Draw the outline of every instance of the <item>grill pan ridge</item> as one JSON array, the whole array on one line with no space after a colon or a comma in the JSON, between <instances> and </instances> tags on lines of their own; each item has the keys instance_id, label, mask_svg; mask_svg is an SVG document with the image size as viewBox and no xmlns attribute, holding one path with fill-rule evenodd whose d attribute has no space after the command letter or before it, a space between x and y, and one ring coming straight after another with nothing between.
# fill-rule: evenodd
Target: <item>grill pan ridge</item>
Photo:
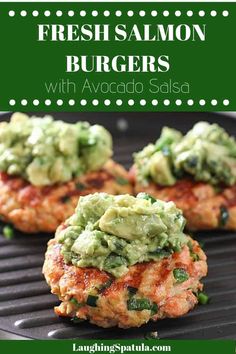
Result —
<instances>
[{"instance_id":1,"label":"grill pan ridge","mask_svg":"<svg viewBox=\"0 0 236 354\"><path fill-rule=\"evenodd\" d=\"M7 240L0 234L0 329L26 338L41 339L63 339L80 338L107 339L111 338L118 339L144 338L149 331L157 331L160 339L236 339L236 233L221 231L215 232L201 232L193 235L197 240L204 243L204 250L208 257L209 272L207 278L203 281L205 285L205 291L210 297L210 303L206 305L200 305L191 312L179 319L165 319L156 323L152 322L139 328L123 329L114 328L110 329L103 329L85 322L78 324L72 324L70 320L57 318L52 308L59 303L57 297L51 294L41 272L47 242L53 235L42 234L36 235L25 235L16 231L13 240ZM154 141L158 135L162 126L167 125L186 131L198 120L206 120L219 123L232 134L236 135L236 122L231 118L208 113L144 113L127 113L104 113L96 114L54 113L54 117L71 121L81 119L105 125L113 133L115 153L114 159L128 168L131 166L133 152L137 151L150 141ZM7 119L10 115L6 115L1 119Z\"/></svg>"}]
</instances>

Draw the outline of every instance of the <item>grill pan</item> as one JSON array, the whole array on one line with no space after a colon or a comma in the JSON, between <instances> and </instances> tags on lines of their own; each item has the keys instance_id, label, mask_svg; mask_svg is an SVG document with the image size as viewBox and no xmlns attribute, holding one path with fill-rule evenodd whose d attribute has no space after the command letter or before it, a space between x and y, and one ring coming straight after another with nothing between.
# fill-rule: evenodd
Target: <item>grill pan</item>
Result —
<instances>
[{"instance_id":1,"label":"grill pan","mask_svg":"<svg viewBox=\"0 0 236 354\"><path fill-rule=\"evenodd\" d=\"M90 339L127 339L136 338L143 339L151 331L158 331L159 339L236 339L236 233L221 231L215 232L200 232L192 235L199 241L204 243L204 249L208 257L209 272L208 277L204 280L205 290L210 297L210 303L206 305L200 305L188 314L178 319L167 319L145 325L140 328L122 330L117 328L103 329L85 322L78 324L72 324L70 320L57 318L53 311L53 307L59 303L56 296L52 295L41 273L47 241L54 235L43 234L33 235L25 235L19 232L15 232L15 238L9 241L0 234L0 328L4 333L4 338L9 337L13 334L26 338L39 339L69 339L73 338ZM230 133L236 135L236 121L232 118L209 113L101 113L97 114L87 113L55 113L53 117L72 122L79 120L87 120L93 123L101 123L113 133L115 152L114 158L128 169L131 165L133 152L138 150L150 141L154 141L163 125L168 125L186 131L195 123L200 120L206 120L219 123ZM4 114L0 120L8 119L9 114ZM42 116L44 112L36 115Z\"/></svg>"}]
</instances>

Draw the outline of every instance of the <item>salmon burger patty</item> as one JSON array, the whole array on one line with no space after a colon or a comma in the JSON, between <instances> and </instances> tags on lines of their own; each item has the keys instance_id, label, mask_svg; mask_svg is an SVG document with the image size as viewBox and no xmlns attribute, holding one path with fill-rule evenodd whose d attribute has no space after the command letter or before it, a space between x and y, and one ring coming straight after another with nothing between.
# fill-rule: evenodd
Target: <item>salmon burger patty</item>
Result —
<instances>
[{"instance_id":1,"label":"salmon burger patty","mask_svg":"<svg viewBox=\"0 0 236 354\"><path fill-rule=\"evenodd\" d=\"M207 274L206 256L196 241L191 240L192 245L191 252L187 245L179 252L174 253L169 257L156 262L147 262L134 265L130 267L128 273L116 280L107 273L95 268L80 268L70 264L66 264L60 252L61 245L52 239L49 243L43 270L44 274L53 294L57 295L61 301L61 305L55 308L56 315L83 319L102 327L118 326L123 328L138 327L146 323L151 319L155 321L167 317L179 317L190 311L198 303L197 294L204 287L199 280ZM188 279L182 282L176 281L174 273L188 273ZM193 251L199 260L194 261L191 255ZM142 303L150 308L141 310Z\"/></svg>"},{"instance_id":2,"label":"salmon burger patty","mask_svg":"<svg viewBox=\"0 0 236 354\"><path fill-rule=\"evenodd\" d=\"M201 182L197 182L191 179L183 179L176 182L174 186L162 186L152 182L147 186L143 186L142 184L135 182L134 190L136 194L141 192L145 192L156 198L166 201L172 201L182 210L187 221L187 226L189 230L204 230L221 229L236 230L236 186L218 189L209 184Z\"/></svg>"},{"instance_id":3,"label":"salmon burger patty","mask_svg":"<svg viewBox=\"0 0 236 354\"><path fill-rule=\"evenodd\" d=\"M59 297L61 304L55 308L56 315L83 320L88 320L92 323L105 328L115 326L123 328L138 327L151 320L155 321L167 317L179 317L191 310L198 302L198 292L202 290L203 286L200 281L207 273L206 257L198 243L183 233L184 221L180 211L171 203L155 201L142 193L138 198L127 196L108 197L104 194L80 198L75 214L57 229L55 238L49 241L43 268L43 272L47 282L51 288L52 293ZM90 214L92 210L97 214Z\"/></svg>"},{"instance_id":4,"label":"salmon burger patty","mask_svg":"<svg viewBox=\"0 0 236 354\"><path fill-rule=\"evenodd\" d=\"M142 150L134 155L134 165L130 171L130 178L134 186L135 193L145 192L157 198L167 201L174 201L179 208L182 209L187 220L187 227L191 230L208 230L221 228L231 230L236 230L236 142L234 138L229 136L223 128L216 124L210 124L206 122L199 122L185 135L174 129L164 127L158 140L153 144L149 144Z\"/></svg>"},{"instance_id":5,"label":"salmon burger patty","mask_svg":"<svg viewBox=\"0 0 236 354\"><path fill-rule=\"evenodd\" d=\"M103 191L112 194L133 193L128 180L127 172L123 167L112 160L109 160L102 169L89 173L65 183L42 187L35 186L31 184L19 177L10 176L5 173L0 173L0 212L1 220L13 224L15 228L27 233L46 232L54 232L59 225L73 213L80 196L96 192Z\"/></svg>"}]
</instances>

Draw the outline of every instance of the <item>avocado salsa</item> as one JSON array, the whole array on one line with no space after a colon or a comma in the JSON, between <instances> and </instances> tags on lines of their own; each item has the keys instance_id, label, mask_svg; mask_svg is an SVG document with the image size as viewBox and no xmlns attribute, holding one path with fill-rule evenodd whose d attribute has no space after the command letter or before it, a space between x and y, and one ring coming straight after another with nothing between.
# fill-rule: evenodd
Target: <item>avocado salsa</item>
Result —
<instances>
[{"instance_id":1,"label":"avocado salsa","mask_svg":"<svg viewBox=\"0 0 236 354\"><path fill-rule=\"evenodd\" d=\"M16 113L12 115L10 122L4 122L0 123L0 171L5 172L10 175L20 176L35 186L43 186L66 182L89 171L99 170L112 155L112 139L110 134L106 129L99 125L91 125L86 122L78 122L74 124L66 123L62 121L54 121L52 117L48 116L41 118L34 117L30 118L26 114Z\"/></svg>"},{"instance_id":2,"label":"avocado salsa","mask_svg":"<svg viewBox=\"0 0 236 354\"><path fill-rule=\"evenodd\" d=\"M170 186L175 184L178 179L188 176L192 177L194 180L207 182L213 185L234 185L236 182L236 141L233 137L229 136L223 128L216 124L210 124L206 122L199 122L185 135L178 131L167 127L163 128L159 139L153 144L149 144L141 151L134 155L135 165L137 173L137 179L140 184L147 185L151 181L164 186Z\"/></svg>"},{"instance_id":3,"label":"avocado salsa","mask_svg":"<svg viewBox=\"0 0 236 354\"><path fill-rule=\"evenodd\" d=\"M61 245L61 253L66 263L71 263L78 267L96 267L107 272L118 278L128 272L128 267L137 263L147 261L158 260L170 256L173 252L180 251L183 246L189 242L188 238L183 232L185 221L181 211L177 208L173 202L164 202L153 198L144 193L140 193L135 197L128 195L113 196L105 193L96 193L80 198L79 202L74 214L66 222L65 227L59 228L56 234L56 239Z\"/></svg>"}]
</instances>

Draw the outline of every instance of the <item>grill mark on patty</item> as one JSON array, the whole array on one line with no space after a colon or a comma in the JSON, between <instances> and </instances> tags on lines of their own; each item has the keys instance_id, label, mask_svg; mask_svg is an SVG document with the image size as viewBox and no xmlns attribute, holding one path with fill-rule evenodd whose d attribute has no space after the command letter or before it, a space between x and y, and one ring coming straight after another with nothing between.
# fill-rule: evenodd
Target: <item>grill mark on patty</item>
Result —
<instances>
[{"instance_id":1,"label":"grill mark on patty","mask_svg":"<svg viewBox=\"0 0 236 354\"><path fill-rule=\"evenodd\" d=\"M77 196L87 194L94 189L102 189L107 181L114 179L116 178L104 169L94 172L90 173L87 178L85 177L84 182L80 182L84 184L84 190L79 190L76 185L80 181L73 180L60 185L61 184L55 184L51 186L46 186L40 187L32 185L28 182L21 178L13 176L11 176L4 172L0 172L0 180L5 184L12 190L19 192L19 201L25 204L33 206L40 204L42 199L48 196L61 186L67 188L68 190L63 196L59 196L59 200L64 204L70 197Z\"/></svg>"},{"instance_id":2,"label":"grill mark on patty","mask_svg":"<svg viewBox=\"0 0 236 354\"><path fill-rule=\"evenodd\" d=\"M66 193L64 197L70 197L84 195L88 194L94 190L95 189L99 190L103 188L106 182L110 180L114 180L115 178L113 175L103 169L100 170L95 172L90 173L87 178L86 175L84 179L84 180L75 181L74 189L71 190ZM84 185L84 189L82 190L76 187L76 185L78 182Z\"/></svg>"},{"instance_id":3,"label":"grill mark on patty","mask_svg":"<svg viewBox=\"0 0 236 354\"><path fill-rule=\"evenodd\" d=\"M75 208L81 195L102 191L111 194L122 194L131 193L132 189L130 185L120 185L116 180L116 176L127 178L127 172L123 167L112 160L108 160L104 166L104 168L96 172L90 172L78 178L62 184L56 184L52 186L37 187L32 185L20 177L12 176L0 172L0 213L6 222L12 223L18 229L26 233L45 232L54 232L59 225L66 219L73 214ZM103 189L87 188L85 183L87 178L94 176L98 177L101 172L103 179L112 179L103 185ZM76 191L75 195L70 198L66 203L62 203L59 199L68 193L76 189L80 189L81 194ZM106 170L115 176L107 175L104 177Z\"/></svg>"},{"instance_id":4,"label":"grill mark on patty","mask_svg":"<svg viewBox=\"0 0 236 354\"><path fill-rule=\"evenodd\" d=\"M120 291L127 288L128 286L136 288L140 288L139 287L142 281L142 277L145 270L153 264L153 262L146 262L142 263L137 263L132 269L132 265L130 268L131 272L130 274L126 276L124 274L123 280L116 280L112 283L110 287L106 289L105 290L102 294L104 296L109 296L110 293Z\"/></svg>"},{"instance_id":5,"label":"grill mark on patty","mask_svg":"<svg viewBox=\"0 0 236 354\"><path fill-rule=\"evenodd\" d=\"M167 197L171 200L176 201L180 200L187 199L189 203L193 203L197 202L197 199L193 192L193 189L197 184L190 180L186 179L178 181L177 181L175 185L170 187L155 185L157 191L166 191L167 193Z\"/></svg>"}]
</instances>

